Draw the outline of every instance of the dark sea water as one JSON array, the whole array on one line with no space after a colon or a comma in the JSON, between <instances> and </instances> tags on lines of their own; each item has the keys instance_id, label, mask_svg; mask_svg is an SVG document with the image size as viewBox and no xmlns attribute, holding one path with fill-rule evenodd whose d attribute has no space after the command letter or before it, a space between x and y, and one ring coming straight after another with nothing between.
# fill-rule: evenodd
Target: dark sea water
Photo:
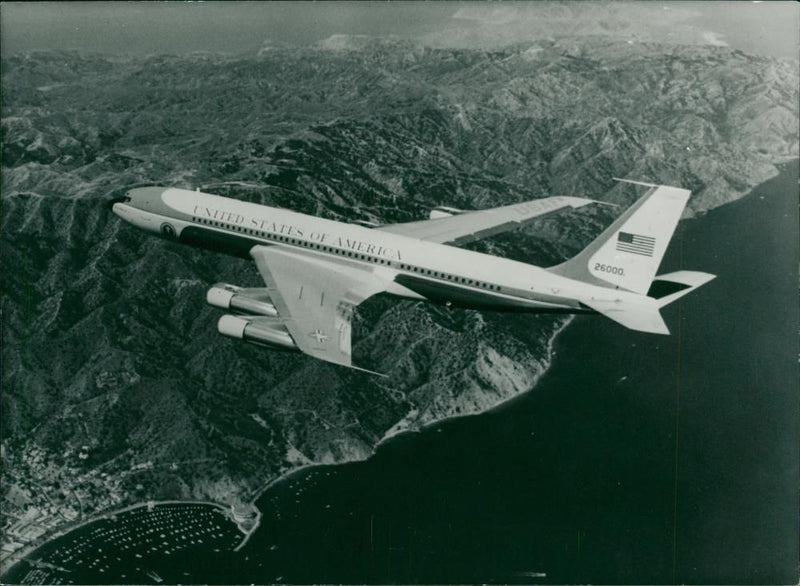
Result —
<instances>
[{"instance_id":1,"label":"dark sea water","mask_svg":"<svg viewBox=\"0 0 800 586\"><path fill-rule=\"evenodd\" d=\"M487 414L451 421L386 442L368 462L307 470L267 491L257 504L264 514L261 527L241 553L250 557L233 576L239 581L396 583L400 582L713 583L798 583L798 166L796 162L742 200L681 224L659 272L683 268L713 272L718 278L663 311L673 336L663 337L632 332L597 316L578 317L558 339L555 363L535 390Z\"/></svg>"},{"instance_id":2,"label":"dark sea water","mask_svg":"<svg viewBox=\"0 0 800 586\"><path fill-rule=\"evenodd\" d=\"M105 553L101 566L74 568L64 558L64 544L87 537L91 524L43 547L33 557L57 556L68 574L48 572L51 581L156 583L149 571L167 583L619 583L788 584L798 579L798 162L742 200L680 224L660 273L686 268L714 273L718 278L664 310L671 337L634 333L599 316L580 316L558 337L553 365L534 390L486 414L453 420L389 440L366 462L306 469L274 485L256 502L263 514L260 526L243 549L232 553L232 544L178 548L168 544L156 553L117 564Z\"/></svg>"}]
</instances>

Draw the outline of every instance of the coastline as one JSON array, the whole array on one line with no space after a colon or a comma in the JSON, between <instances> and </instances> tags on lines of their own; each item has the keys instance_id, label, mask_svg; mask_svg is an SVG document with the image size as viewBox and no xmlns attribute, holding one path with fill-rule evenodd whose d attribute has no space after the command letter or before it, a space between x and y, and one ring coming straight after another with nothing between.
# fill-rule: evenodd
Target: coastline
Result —
<instances>
[{"instance_id":1,"label":"coastline","mask_svg":"<svg viewBox=\"0 0 800 586\"><path fill-rule=\"evenodd\" d=\"M541 378L551 367L556 338L573 322L574 316L570 316L552 333L547 342L545 356L543 360L544 367L535 375L529 389L502 399L485 410L449 416L423 423L416 427L405 427L397 428L404 420L399 422L374 444L370 453L364 459L350 459L332 463L311 463L301 465L270 479L245 502L255 514L255 519L251 527L245 528L242 522L237 521L234 516L233 505L211 501L185 500L147 501L101 512L90 518L75 525L66 525L58 528L41 542L26 545L10 555L7 560L7 567L3 568L3 576L14 566L36 552L40 548L54 540L82 527L118 514L144 507L172 504L186 505L191 504L209 505L218 509L230 519L244 535L242 541L233 551L237 552L244 548L250 538L260 526L262 514L256 503L268 490L281 483L310 468L337 466L369 459L386 443L403 435L421 433L434 426L453 420L478 416L490 412L503 406L525 394L533 391Z\"/></svg>"},{"instance_id":2,"label":"coastline","mask_svg":"<svg viewBox=\"0 0 800 586\"><path fill-rule=\"evenodd\" d=\"M574 320L575 315L569 315L561 326L557 328L549 338L546 347L546 355L543 360L544 366L534 377L528 389L504 398L486 409L474 412L448 416L422 423L417 427L398 427L404 420L397 423L376 443L372 453L385 443L397 437L407 433L420 433L432 427L449 421L481 415L491 412L528 393L534 391L542 376L551 368L556 339Z\"/></svg>"},{"instance_id":3,"label":"coastline","mask_svg":"<svg viewBox=\"0 0 800 586\"><path fill-rule=\"evenodd\" d=\"M770 573L768 558L753 554L755 543L771 543L783 556L797 537L785 538L792 528L761 512L776 511L777 504L763 503L763 489L773 485L773 475L762 477L754 488L748 474L761 468L767 456L776 472L787 469L777 435L751 441L765 421L784 419L788 384L772 385L777 350L770 352L775 322L790 326L777 310L796 290L796 280L786 276L786 261L796 249L785 242L787 225L796 224L797 166L788 166L779 181L770 180L727 208L683 224L660 273L689 268L718 274L719 282L664 315L674 335L670 338L631 333L600 317L575 320L555 342L552 364L533 392L485 417L471 417L432 428L379 450L368 462L307 472L263 495L265 526L246 551L263 558L264 570L254 564L244 575L267 583L280 574L295 582L379 583L385 581L469 582L504 583L521 580L511 570L546 571L548 582L563 583L737 582L744 575L757 584L766 574L753 573L750 564ZM726 531L731 498L747 503L735 536ZM760 239L740 238L743 227L772 232ZM706 543L706 511L713 514L715 541ZM750 308L754 323L736 318L729 308ZM751 361L749 339L767 351ZM778 291L759 291L759 282L783 283ZM705 357L715 356L723 368L709 369ZM782 406L764 389L780 389ZM771 538L775 525L780 525L781 540ZM772 247L776 263L763 263ZM714 447L713 462L706 457L708 444ZM755 276L738 288L743 274ZM791 436L785 423L780 437ZM680 458L675 438L680 433Z\"/></svg>"},{"instance_id":4,"label":"coastline","mask_svg":"<svg viewBox=\"0 0 800 586\"><path fill-rule=\"evenodd\" d=\"M210 501L190 500L165 500L163 501L147 501L125 506L121 508L105 511L74 525L66 525L56 529L53 533L47 536L42 543L28 544L9 555L6 561L8 567L3 567L0 576L4 577L12 568L33 554L42 547L54 540L64 536L76 530L100 521L111 518L117 515L142 508L150 508L167 505L199 505L210 506L217 509L233 523L246 535L245 541L250 535L243 530L240 525L233 517L232 510L219 503ZM260 512L257 517L260 519Z\"/></svg>"},{"instance_id":5,"label":"coastline","mask_svg":"<svg viewBox=\"0 0 800 586\"><path fill-rule=\"evenodd\" d=\"M361 461L365 461L375 455L376 451L384 445L407 434L416 434L421 433L435 426L453 420L462 419L479 416L493 411L502 407L521 396L534 391L541 378L551 368L554 352L556 339L574 321L574 316L568 316L562 325L555 330L548 340L547 345L546 357L544 361L545 366L535 375L531 385L527 390L505 398L486 409L478 412L448 416L421 424L418 428L408 428L394 429L397 424L389 431L374 445L370 454L362 460L353 459L332 463L315 463L305 464L284 473L270 480L254 494L252 499L248 503L257 513L260 525L261 512L255 504L269 489L290 480L296 475L308 469L314 468L333 467ZM257 525L239 546L234 551L239 551L246 543L257 527Z\"/></svg>"},{"instance_id":6,"label":"coastline","mask_svg":"<svg viewBox=\"0 0 800 586\"><path fill-rule=\"evenodd\" d=\"M260 526L262 513L255 504L267 491L285 481L291 480L294 476L310 468L330 467L367 460L373 456L379 448L393 440L410 433L421 433L435 426L449 421L482 415L507 406L511 402L535 390L543 375L550 370L554 358L555 344L559 336L574 320L575 316L569 316L554 332L547 341L546 352L543 361L544 367L534 376L530 387L526 390L504 398L484 410L449 416L422 423L417 426L399 427L406 419L401 420L391 428L376 442L367 456L362 459L348 459L333 463L309 463L290 469L275 477L270 479L254 492L252 497L243 501L254 512L254 520L249 528L245 527L247 520L236 521L233 505L214 501L184 500L145 501L119 508L100 512L88 519L81 521L74 525L68 523L56 529L50 534L33 544L27 544L9 555L2 567L3 576L14 566L36 552L41 547L75 530L115 515L147 506L200 504L214 507L224 514L243 534L242 542L232 551L240 551L248 542L250 538ZM774 164L779 174L800 159L792 158ZM742 196L725 203L733 203L752 194L756 186Z\"/></svg>"},{"instance_id":7,"label":"coastline","mask_svg":"<svg viewBox=\"0 0 800 586\"><path fill-rule=\"evenodd\" d=\"M477 412L448 416L420 424L416 427L399 427L405 419L398 422L374 445L369 455L363 459L344 460L336 463L315 463L305 464L287 471L265 483L248 502L257 513L260 525L261 512L255 504L268 490L292 478L296 475L310 468L333 467L361 461L365 461L374 456L377 450L386 444L407 434L419 434L437 425L456 420L478 416L504 408L514 401L535 390L544 375L551 369L554 358L556 341L559 337L574 321L576 315L569 315L563 324L557 328L548 340L544 367L534 377L531 385L527 390L502 399L487 409ZM787 167L799 161L796 157L775 163L776 176L785 171ZM751 195L758 186L754 186L748 192L722 205L733 203ZM235 551L241 550L258 526L257 524ZM705 213L710 210L705 210L700 213Z\"/></svg>"}]
</instances>

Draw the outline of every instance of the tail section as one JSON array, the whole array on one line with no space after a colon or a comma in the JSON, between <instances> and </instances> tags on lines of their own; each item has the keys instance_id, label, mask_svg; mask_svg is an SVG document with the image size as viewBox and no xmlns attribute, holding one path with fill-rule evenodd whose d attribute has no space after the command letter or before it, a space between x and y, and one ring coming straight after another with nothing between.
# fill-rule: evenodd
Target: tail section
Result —
<instances>
[{"instance_id":1,"label":"tail section","mask_svg":"<svg viewBox=\"0 0 800 586\"><path fill-rule=\"evenodd\" d=\"M605 316L630 329L650 333L669 334L669 330L660 314L660 309L704 284L716 277L707 273L691 271L679 271L656 277L647 296L637 297L623 301L612 298L590 298L582 300L584 304Z\"/></svg>"},{"instance_id":2,"label":"tail section","mask_svg":"<svg viewBox=\"0 0 800 586\"><path fill-rule=\"evenodd\" d=\"M631 301L621 302L614 299L595 299L585 300L582 302L604 316L630 329L643 332L668 335L670 333L659 311L660 307L654 299L643 296Z\"/></svg>"},{"instance_id":3,"label":"tail section","mask_svg":"<svg viewBox=\"0 0 800 586\"><path fill-rule=\"evenodd\" d=\"M649 288L690 195L690 190L666 186L651 186L647 193L643 196L577 256L548 270L565 277L601 286L625 290L644 295L648 292Z\"/></svg>"},{"instance_id":4,"label":"tail section","mask_svg":"<svg viewBox=\"0 0 800 586\"><path fill-rule=\"evenodd\" d=\"M661 308L713 279L714 275L691 271L680 271L656 277L655 275L690 194L688 190L673 187L644 184L651 188L646 193L580 253L568 261L546 270L565 277L609 289L609 295L592 293L580 299L583 304L630 329L651 333L670 334L660 312ZM615 290L639 294L634 296L614 294Z\"/></svg>"}]
</instances>

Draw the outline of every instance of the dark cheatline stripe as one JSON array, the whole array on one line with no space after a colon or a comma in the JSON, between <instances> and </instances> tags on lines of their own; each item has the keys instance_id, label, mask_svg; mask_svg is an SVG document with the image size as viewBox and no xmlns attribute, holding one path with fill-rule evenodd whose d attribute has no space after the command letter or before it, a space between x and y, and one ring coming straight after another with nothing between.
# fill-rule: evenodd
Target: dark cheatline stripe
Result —
<instances>
[{"instance_id":1,"label":"dark cheatline stripe","mask_svg":"<svg viewBox=\"0 0 800 586\"><path fill-rule=\"evenodd\" d=\"M501 298L489 292L470 287L462 286L428 278L405 274L398 274L395 278L395 282L423 296L430 301L438 303L448 303L452 306L496 311L535 313L596 313L582 304L569 308L554 307L550 308L532 306L530 300L522 299ZM553 302L556 298L540 299L546 302Z\"/></svg>"},{"instance_id":2,"label":"dark cheatline stripe","mask_svg":"<svg viewBox=\"0 0 800 586\"><path fill-rule=\"evenodd\" d=\"M268 244L256 239L228 232L224 232L205 228L197 226L188 226L180 232L179 241L182 243L202 247L211 250L243 258L250 258L249 252L252 247L259 244L263 245Z\"/></svg>"}]
</instances>

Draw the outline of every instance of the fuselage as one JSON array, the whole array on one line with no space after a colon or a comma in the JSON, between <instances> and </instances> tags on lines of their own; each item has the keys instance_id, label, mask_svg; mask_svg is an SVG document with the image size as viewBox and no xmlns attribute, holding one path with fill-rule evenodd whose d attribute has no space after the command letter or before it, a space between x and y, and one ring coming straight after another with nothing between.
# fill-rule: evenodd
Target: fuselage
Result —
<instances>
[{"instance_id":1,"label":"fuselage","mask_svg":"<svg viewBox=\"0 0 800 586\"><path fill-rule=\"evenodd\" d=\"M278 246L302 251L330 262L347 264L371 271L388 282L386 292L406 298L423 299L457 306L492 310L582 313L592 311L580 301L587 298L622 302L630 293L605 287L598 287L557 275L539 267L495 256L290 211L209 194L173 188L151 187L130 190L125 196L111 203L114 213L133 225L171 240L250 259L249 251L255 246Z\"/></svg>"}]
</instances>

